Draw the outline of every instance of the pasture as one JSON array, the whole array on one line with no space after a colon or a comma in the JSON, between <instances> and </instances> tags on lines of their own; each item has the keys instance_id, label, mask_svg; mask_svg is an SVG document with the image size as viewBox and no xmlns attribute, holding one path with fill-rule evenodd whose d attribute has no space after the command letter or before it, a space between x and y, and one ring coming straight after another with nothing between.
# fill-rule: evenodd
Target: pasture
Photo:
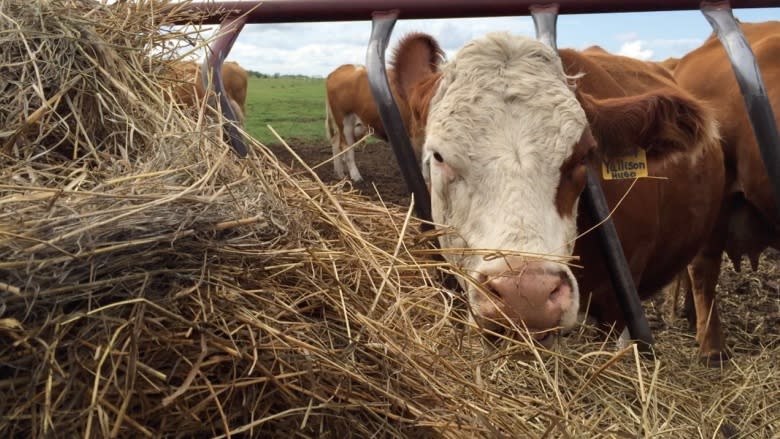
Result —
<instances>
[{"instance_id":1,"label":"pasture","mask_svg":"<svg viewBox=\"0 0 780 439\"><path fill-rule=\"evenodd\" d=\"M334 179L330 163L308 170L331 157L324 136L323 80L278 78L250 79L248 104L249 158L238 161L224 142L219 120L197 121L162 98L166 83L149 72L150 58L141 47L166 47L177 34L156 32L147 23L171 24L178 18L155 6L159 1L120 2L110 9L87 0L0 3L0 23L9 30L0 37L0 65L18 79L0 99L0 119L7 121L0 166L0 437L54 437L549 438L777 438L780 432L780 254L767 251L757 272L737 272L727 263L719 286L724 323L733 359L718 370L697 363L694 335L662 296L645 304L657 344L656 358L643 358L633 346L617 350L614 337L585 324L546 350L531 343L524 332L488 344L483 332L466 318L464 299L442 288L440 273L454 268L431 258L430 236L419 232L420 223L409 215L405 190L388 144L374 141L358 148L357 161L366 182L358 187ZM295 155L266 132L270 123L288 143Z\"/></svg>"},{"instance_id":2,"label":"pasture","mask_svg":"<svg viewBox=\"0 0 780 439\"><path fill-rule=\"evenodd\" d=\"M271 125L305 162L316 169L317 174L326 182L336 182L331 161L332 152L325 135L325 90L324 79L293 77L267 78L250 77L248 86L246 130L257 140L270 148L282 162L296 169L300 168L290 152L279 141L266 126ZM373 138L369 138L357 147L356 159L358 166L366 180L354 186L368 196L403 205L409 201L404 183L393 152L387 143Z\"/></svg>"},{"instance_id":3,"label":"pasture","mask_svg":"<svg viewBox=\"0 0 780 439\"><path fill-rule=\"evenodd\" d=\"M250 76L248 84L246 130L261 143L278 143L275 137L266 126L271 125L284 138L291 142L311 143L325 140L324 127L324 90L324 79L295 77L263 78Z\"/></svg>"}]
</instances>

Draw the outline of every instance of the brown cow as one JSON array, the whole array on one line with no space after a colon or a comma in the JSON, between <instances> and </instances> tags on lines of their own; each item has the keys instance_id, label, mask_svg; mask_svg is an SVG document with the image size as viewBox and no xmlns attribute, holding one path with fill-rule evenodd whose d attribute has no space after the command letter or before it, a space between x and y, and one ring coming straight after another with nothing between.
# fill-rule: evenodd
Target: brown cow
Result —
<instances>
[{"instance_id":1,"label":"brown cow","mask_svg":"<svg viewBox=\"0 0 780 439\"><path fill-rule=\"evenodd\" d=\"M658 291L690 262L711 231L720 204L724 179L723 162L715 120L700 102L676 85L668 74L657 75L642 61L608 54L560 50L560 55L537 40L505 33L493 33L467 44L452 61L438 68L419 47L435 47L432 37L419 33L403 40L394 57L397 87L403 88L413 115L409 128L424 131L422 162L430 184L433 220L445 229L439 240L446 258L470 276L462 279L476 321L494 328L497 322L528 328L540 342L549 342L551 330L574 326L580 306L580 294L591 315L607 326L625 327L595 233L586 233L595 222L577 207L589 167L600 176L607 165L612 177L631 177L644 168L653 179L618 178L601 180L605 195L611 208L627 193L612 217L641 298ZM573 255L578 256L578 269L564 263Z\"/></svg>"},{"instance_id":2,"label":"brown cow","mask_svg":"<svg viewBox=\"0 0 780 439\"><path fill-rule=\"evenodd\" d=\"M689 268L694 290L694 299L713 296L720 271L721 255L725 251L739 271L743 255L747 256L755 270L759 254L768 247L780 248L780 217L747 113L742 96L729 60L718 38L713 34L701 46L683 57L673 73L679 84L697 97L710 102L720 127L726 170L726 180L724 202L715 230L702 253ZM776 123L780 124L780 22L773 21L761 23L741 23L741 27L756 57L776 119ZM714 303L710 305L695 303L697 334L716 332L717 336L699 340L702 346L702 353L717 361L724 350L724 342L717 309Z\"/></svg>"},{"instance_id":3,"label":"brown cow","mask_svg":"<svg viewBox=\"0 0 780 439\"><path fill-rule=\"evenodd\" d=\"M664 60L657 63L658 64L670 72L674 72L680 60L680 58L673 57L669 57Z\"/></svg>"},{"instance_id":4,"label":"brown cow","mask_svg":"<svg viewBox=\"0 0 780 439\"><path fill-rule=\"evenodd\" d=\"M369 132L379 139L387 140L387 136L379 115L375 101L371 92L366 68L360 65L346 64L340 66L328 75L326 81L326 134L331 144L334 158L334 171L338 178L345 178L345 168L347 168L351 179L356 182L362 181L362 177L356 167L353 144ZM404 98L391 84L391 88L404 124L408 127L409 111ZM435 58L430 62L436 62L443 53L440 48L435 48ZM390 79L394 78L395 73L391 68L387 73ZM416 151L418 160L420 151Z\"/></svg>"},{"instance_id":5,"label":"brown cow","mask_svg":"<svg viewBox=\"0 0 780 439\"><path fill-rule=\"evenodd\" d=\"M206 95L201 78L201 64L194 61L182 61L172 64L173 79L180 81L174 92L177 101L185 106L194 107L204 100ZM245 109L248 81L248 74L237 62L229 61L222 64L222 75L223 85L231 106L238 118L239 125L243 126L245 119Z\"/></svg>"}]
</instances>

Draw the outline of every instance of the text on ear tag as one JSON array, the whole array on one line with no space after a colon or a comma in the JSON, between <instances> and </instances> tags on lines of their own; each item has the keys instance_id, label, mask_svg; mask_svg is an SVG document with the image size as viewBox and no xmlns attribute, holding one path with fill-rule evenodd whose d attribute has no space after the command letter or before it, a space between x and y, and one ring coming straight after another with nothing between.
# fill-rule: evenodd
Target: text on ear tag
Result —
<instances>
[{"instance_id":1,"label":"text on ear tag","mask_svg":"<svg viewBox=\"0 0 780 439\"><path fill-rule=\"evenodd\" d=\"M648 176L648 167L646 155L646 151L641 148L636 148L633 154L612 157L608 162L602 162L602 176L604 180L623 179L629 179Z\"/></svg>"}]
</instances>

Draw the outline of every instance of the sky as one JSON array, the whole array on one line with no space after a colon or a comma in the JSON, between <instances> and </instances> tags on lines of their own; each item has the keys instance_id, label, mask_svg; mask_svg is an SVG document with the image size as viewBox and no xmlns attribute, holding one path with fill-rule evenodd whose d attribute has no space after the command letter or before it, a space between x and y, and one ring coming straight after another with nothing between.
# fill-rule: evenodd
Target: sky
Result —
<instances>
[{"instance_id":1,"label":"sky","mask_svg":"<svg viewBox=\"0 0 780 439\"><path fill-rule=\"evenodd\" d=\"M342 64L365 64L366 49L371 31L371 21L345 22L246 24L227 59L238 61L246 69L269 74L297 74L323 77ZM562 15L558 18L557 34L559 48L583 49L592 45L598 45L611 52L642 59L659 61L671 57L678 57L699 46L713 30L700 11L667 12L592 14ZM492 31L507 31L520 35L535 36L532 18L524 16L458 19L399 20L395 26L386 56L388 60L397 40L410 31L422 31L433 35L447 54L448 59L452 59L459 48L469 41ZM780 20L780 8L734 9L734 16L745 22Z\"/></svg>"}]
</instances>

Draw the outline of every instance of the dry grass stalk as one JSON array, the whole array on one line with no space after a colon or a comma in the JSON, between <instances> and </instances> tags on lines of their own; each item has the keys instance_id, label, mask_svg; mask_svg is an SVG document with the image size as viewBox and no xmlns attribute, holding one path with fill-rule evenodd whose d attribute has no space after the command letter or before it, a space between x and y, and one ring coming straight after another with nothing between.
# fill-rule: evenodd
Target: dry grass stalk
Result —
<instances>
[{"instance_id":1,"label":"dry grass stalk","mask_svg":"<svg viewBox=\"0 0 780 439\"><path fill-rule=\"evenodd\" d=\"M237 161L221 138L219 124L206 108L194 117L171 104L159 75L184 36L158 30L185 9L161 9L168 2L147 0L108 7L84 0L0 1L0 69L6 81L0 107L3 152L0 179L0 436L6 437L190 437L195 436L366 437L712 437L724 423L744 437L767 437L778 433L779 349L776 327L758 331L770 349L750 344L726 370L705 370L697 364L689 332L673 328L657 334L661 356L657 361L642 360L632 348L615 353L612 341L586 328L563 339L553 353L536 349L526 340L500 339L498 348L484 348L477 329L464 321L462 299L440 289L435 272L441 265L430 259L407 209L377 205L354 193L288 173L263 146L251 141L251 158Z\"/></svg>"}]
</instances>

